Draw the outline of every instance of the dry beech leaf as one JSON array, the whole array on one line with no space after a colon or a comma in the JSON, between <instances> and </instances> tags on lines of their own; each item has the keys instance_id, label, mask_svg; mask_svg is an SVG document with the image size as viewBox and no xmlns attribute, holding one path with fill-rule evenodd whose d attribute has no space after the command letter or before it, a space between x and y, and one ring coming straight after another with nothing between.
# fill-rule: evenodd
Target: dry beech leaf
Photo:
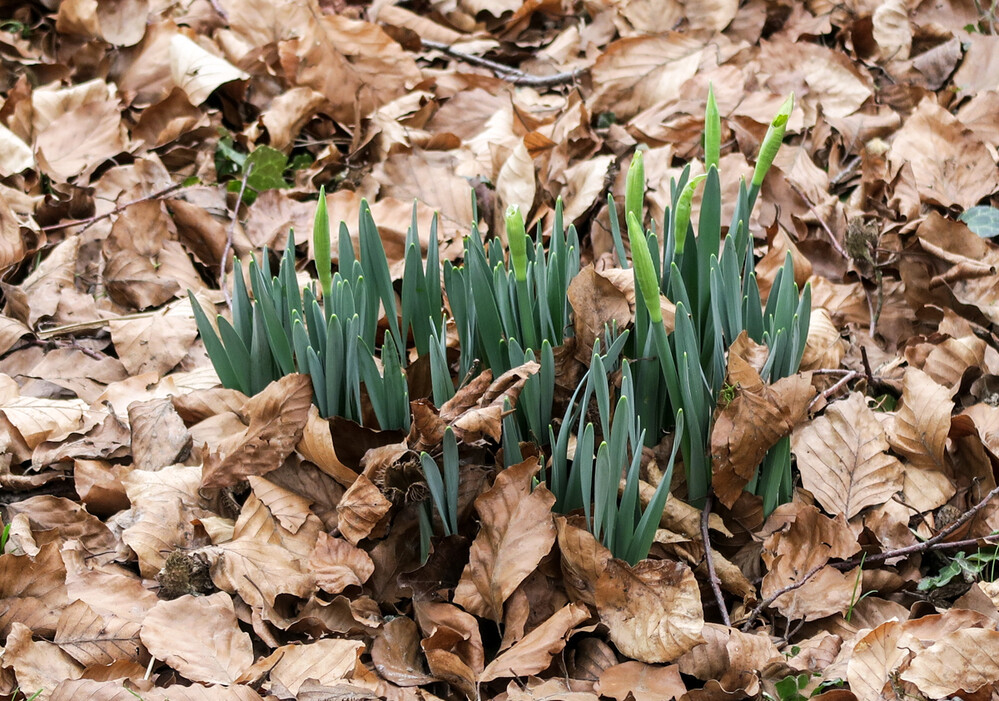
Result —
<instances>
[{"instance_id":1,"label":"dry beech leaf","mask_svg":"<svg viewBox=\"0 0 999 701\"><path fill-rule=\"evenodd\" d=\"M795 431L792 437L792 446L804 487L810 491L827 512L834 515L841 514L850 519L867 507L883 503L902 488L903 468L898 459L887 454L889 446L883 427L867 404L865 396L854 391L846 399L829 405L823 415Z\"/></svg>"},{"instance_id":2,"label":"dry beech leaf","mask_svg":"<svg viewBox=\"0 0 999 701\"><path fill-rule=\"evenodd\" d=\"M747 675L753 678L775 660L783 661L784 657L769 636L762 634L749 634L724 626L708 623L701 632L705 642L695 647L679 659L678 666L681 673L703 680L719 680L724 688L738 688L746 682Z\"/></svg>"},{"instance_id":3,"label":"dry beech leaf","mask_svg":"<svg viewBox=\"0 0 999 701\"><path fill-rule=\"evenodd\" d=\"M907 504L922 512L932 510L946 503L956 492L950 477L950 469L945 460L947 436L950 430L953 403L948 389L939 385L924 372L915 368L908 368L904 376L901 401L889 426L887 436L893 450L905 458L904 483L903 493Z\"/></svg>"},{"instance_id":4,"label":"dry beech leaf","mask_svg":"<svg viewBox=\"0 0 999 701\"><path fill-rule=\"evenodd\" d=\"M61 610L69 603L66 590L66 568L60 556L60 546L58 542L51 542L40 547L34 556L9 553L0 555L0 636L8 636L12 625L21 624L28 625L39 635L51 636L55 634Z\"/></svg>"},{"instance_id":5,"label":"dry beech leaf","mask_svg":"<svg viewBox=\"0 0 999 701\"><path fill-rule=\"evenodd\" d=\"M161 601L149 612L143 622L140 635L143 643L154 657L164 662L185 677L195 682L225 684L232 683L253 664L252 642L249 635L239 629L231 597L222 591L206 597L184 596L171 601Z\"/></svg>"},{"instance_id":6,"label":"dry beech leaf","mask_svg":"<svg viewBox=\"0 0 999 701\"><path fill-rule=\"evenodd\" d=\"M131 660L143 663L145 656L139 637L141 627L139 623L110 614L100 614L83 601L77 600L62 611L54 639L55 643L82 665L89 667L110 664L117 660Z\"/></svg>"},{"instance_id":7,"label":"dry beech leaf","mask_svg":"<svg viewBox=\"0 0 999 701\"><path fill-rule=\"evenodd\" d=\"M323 684L332 684L348 678L365 646L361 641L341 639L324 639L305 644L290 644L279 647L269 655L258 660L242 677L240 681L256 680L266 674L272 682L279 683L292 694L296 695L306 680L313 679Z\"/></svg>"},{"instance_id":8,"label":"dry beech leaf","mask_svg":"<svg viewBox=\"0 0 999 701\"><path fill-rule=\"evenodd\" d=\"M541 369L538 363L531 361L511 369L493 380L491 372L487 370L457 391L455 395L440 407L439 417L452 427L459 442L468 444L486 437L498 442L501 436L505 400L509 400L511 407L515 406L525 381Z\"/></svg>"},{"instance_id":9,"label":"dry beech leaf","mask_svg":"<svg viewBox=\"0 0 999 701\"><path fill-rule=\"evenodd\" d=\"M309 570L315 575L317 587L330 594L338 594L348 587L362 585L374 571L374 564L367 553L342 539L331 537L326 532L321 532L309 560Z\"/></svg>"},{"instance_id":10,"label":"dry beech leaf","mask_svg":"<svg viewBox=\"0 0 999 701\"><path fill-rule=\"evenodd\" d=\"M155 372L162 375L176 366L190 351L198 332L188 298L178 301L148 315L110 320L109 325L112 340L118 355L129 374L137 375L147 372Z\"/></svg>"},{"instance_id":11,"label":"dry beech leaf","mask_svg":"<svg viewBox=\"0 0 999 701\"><path fill-rule=\"evenodd\" d=\"M598 581L612 555L608 549L596 539L585 526L584 519L579 516L557 516L556 522L562 571L567 592L571 599L591 605L595 604L594 592Z\"/></svg>"},{"instance_id":12,"label":"dry beech leaf","mask_svg":"<svg viewBox=\"0 0 999 701\"><path fill-rule=\"evenodd\" d=\"M212 515L199 493L201 470L198 466L181 466L177 465L155 471L133 470L122 479L132 510L131 518L122 533L122 540L136 553L140 571L144 577L151 578L162 568L169 553L179 547L189 547L195 540L195 528L191 522L196 518Z\"/></svg>"},{"instance_id":13,"label":"dry beech leaf","mask_svg":"<svg viewBox=\"0 0 999 701\"><path fill-rule=\"evenodd\" d=\"M856 568L845 573L825 565L831 558L847 559L861 550L855 537L841 517L835 520L822 515L816 507L796 502L777 507L764 528L772 532L763 543L762 558L768 569L761 587L761 596L768 598L787 586L795 584L813 569L820 568L806 583L777 597L773 605L785 616L792 620L813 620L837 613L845 612L853 599Z\"/></svg>"},{"instance_id":14,"label":"dry beech leaf","mask_svg":"<svg viewBox=\"0 0 999 701\"><path fill-rule=\"evenodd\" d=\"M688 691L680 676L679 667L675 665L657 666L644 664L636 661L628 661L611 667L603 671L599 678L599 691L601 695L613 698L617 701L626 701L630 697L637 701L666 701L682 697Z\"/></svg>"},{"instance_id":15,"label":"dry beech leaf","mask_svg":"<svg viewBox=\"0 0 999 701\"><path fill-rule=\"evenodd\" d=\"M543 485L532 489L532 479L540 468L537 458L531 458L499 472L492 487L475 500L475 507L480 517L481 528L471 547L469 561L455 590L454 603L472 613L499 622L503 620L503 604L518 586L537 566L554 544L556 533L551 511L556 499Z\"/></svg>"},{"instance_id":16,"label":"dry beech leaf","mask_svg":"<svg viewBox=\"0 0 999 701\"><path fill-rule=\"evenodd\" d=\"M391 509L392 504L369 478L362 473L346 491L336 507L340 532L349 543L355 545L369 535L377 524Z\"/></svg>"},{"instance_id":17,"label":"dry beech leaf","mask_svg":"<svg viewBox=\"0 0 999 701\"><path fill-rule=\"evenodd\" d=\"M591 616L587 606L570 603L562 608L497 657L485 668L478 680L484 682L506 677L520 677L537 674L550 666L553 657L561 652L574 628Z\"/></svg>"},{"instance_id":18,"label":"dry beech leaf","mask_svg":"<svg viewBox=\"0 0 999 701\"><path fill-rule=\"evenodd\" d=\"M248 605L262 610L265 616L277 624L283 623L281 617L273 608L278 597L283 594L305 598L315 590L315 580L308 570L308 561L322 526L317 517L309 515L305 523L293 533L282 526L260 499L251 493L244 504L235 526L231 540L202 550L212 563L211 574L213 583L224 591L238 594Z\"/></svg>"},{"instance_id":19,"label":"dry beech leaf","mask_svg":"<svg viewBox=\"0 0 999 701\"><path fill-rule=\"evenodd\" d=\"M810 317L808 334L800 365L802 371L839 367L842 360L849 346L848 342L841 337L840 331L833 322L829 312L823 308L813 308Z\"/></svg>"},{"instance_id":20,"label":"dry beech leaf","mask_svg":"<svg viewBox=\"0 0 999 701\"><path fill-rule=\"evenodd\" d=\"M268 509L283 528L294 534L305 524L312 513L309 508L310 500L265 478L250 476L248 481L254 494Z\"/></svg>"},{"instance_id":21,"label":"dry beech leaf","mask_svg":"<svg viewBox=\"0 0 999 701\"><path fill-rule=\"evenodd\" d=\"M190 685L174 684L161 688L143 689L141 695L142 701L264 701L262 697L251 687L242 685L223 686L219 685ZM110 681L100 681L92 679L69 680L61 682L47 699L51 701L135 701L136 695L124 685L121 678Z\"/></svg>"},{"instance_id":22,"label":"dry beech leaf","mask_svg":"<svg viewBox=\"0 0 999 701\"><path fill-rule=\"evenodd\" d=\"M357 478L357 473L342 463L337 457L332 440L329 422L321 417L317 408L313 404L309 409L307 422L297 449L305 459L313 463L323 472L331 477L344 487L350 487Z\"/></svg>"},{"instance_id":23,"label":"dry beech leaf","mask_svg":"<svg viewBox=\"0 0 999 701\"><path fill-rule=\"evenodd\" d=\"M946 638L953 633L964 630L985 628L990 632L995 629L995 624L985 615L970 610L950 609L941 614L933 614L910 620L889 620L879 624L869 631L861 631L861 635L854 645L846 667L846 677L851 687L860 698L875 698L894 683L891 678L901 669L905 669L912 658L938 641Z\"/></svg>"},{"instance_id":24,"label":"dry beech leaf","mask_svg":"<svg viewBox=\"0 0 999 701\"><path fill-rule=\"evenodd\" d=\"M639 661L651 664L672 662L702 641L701 631L704 625L699 588L693 573L681 562L643 560L633 567L612 558L598 581L595 592L596 604L601 622L608 627L610 639L622 654Z\"/></svg>"},{"instance_id":25,"label":"dry beech leaf","mask_svg":"<svg viewBox=\"0 0 999 701\"><path fill-rule=\"evenodd\" d=\"M142 402L134 402L128 406L129 425L131 432L131 446L134 467L138 469L154 470L183 461L190 455L193 441L191 434L175 409L171 400L166 397Z\"/></svg>"},{"instance_id":26,"label":"dry beech leaf","mask_svg":"<svg viewBox=\"0 0 999 701\"><path fill-rule=\"evenodd\" d=\"M809 404L815 395L809 375L796 374L779 380L772 385L765 385L750 364L733 351L729 356L728 384L736 387L735 398L717 415L711 435L712 482L716 495L725 506L731 508L753 476L769 449L785 436L806 416Z\"/></svg>"},{"instance_id":27,"label":"dry beech leaf","mask_svg":"<svg viewBox=\"0 0 999 701\"><path fill-rule=\"evenodd\" d=\"M57 645L43 640L33 640L32 630L21 623L14 623L6 637L3 655L3 666L13 669L19 686L25 690L32 689L37 690L52 689L63 679L79 679L85 669Z\"/></svg>"},{"instance_id":28,"label":"dry beech leaf","mask_svg":"<svg viewBox=\"0 0 999 701\"><path fill-rule=\"evenodd\" d=\"M962 692L974 692L987 685L993 685L999 682L999 631L971 628L952 632L942 637L931 646L918 654L901 676L905 681L913 682L925 695L934 698L941 698Z\"/></svg>"},{"instance_id":29,"label":"dry beech leaf","mask_svg":"<svg viewBox=\"0 0 999 701\"><path fill-rule=\"evenodd\" d=\"M388 621L380 628L378 636L374 640L371 647L372 662L380 675L389 681L403 687L419 686L434 682L434 678L426 674L419 656L420 650L420 637L417 625L411 618L401 616Z\"/></svg>"},{"instance_id":30,"label":"dry beech leaf","mask_svg":"<svg viewBox=\"0 0 999 701\"><path fill-rule=\"evenodd\" d=\"M450 604L414 601L414 609L418 623L425 636L421 643L432 676L453 685L472 699L476 696L476 678L484 667L484 653L478 622L475 617Z\"/></svg>"},{"instance_id":31,"label":"dry beech leaf","mask_svg":"<svg viewBox=\"0 0 999 701\"><path fill-rule=\"evenodd\" d=\"M682 85L694 75L701 62L704 51L704 42L683 32L668 32L656 36L621 39L609 45L592 69L594 85L599 86L590 101L592 112L612 110L619 120L626 120L642 110L678 94Z\"/></svg>"},{"instance_id":32,"label":"dry beech leaf","mask_svg":"<svg viewBox=\"0 0 999 701\"><path fill-rule=\"evenodd\" d=\"M895 164L910 163L919 193L924 200L943 207L958 206L964 211L999 189L999 174L996 169L994 157L974 133L930 96L920 102L916 110L896 133L891 144L890 159Z\"/></svg>"},{"instance_id":33,"label":"dry beech leaf","mask_svg":"<svg viewBox=\"0 0 999 701\"><path fill-rule=\"evenodd\" d=\"M301 439L312 402L312 387L309 375L291 374L273 382L247 402L245 412L249 419L249 427L240 441L223 455L212 453L205 458L202 485L206 488L231 486L251 475L262 475L279 468Z\"/></svg>"}]
</instances>

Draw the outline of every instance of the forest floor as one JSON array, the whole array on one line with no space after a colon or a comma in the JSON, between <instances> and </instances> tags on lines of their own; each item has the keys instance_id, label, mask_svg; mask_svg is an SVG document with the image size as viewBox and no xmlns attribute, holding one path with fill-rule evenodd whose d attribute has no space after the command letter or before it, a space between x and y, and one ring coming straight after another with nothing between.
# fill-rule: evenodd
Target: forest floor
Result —
<instances>
[{"instance_id":1,"label":"forest floor","mask_svg":"<svg viewBox=\"0 0 999 701\"><path fill-rule=\"evenodd\" d=\"M999 496L999 248L988 239L999 232L999 21L982 3L967 0L711 0L429 0L359 3L346 0L67 0L8 4L0 28L0 505L0 699L102 700L355 699L692 699L989 699L999 690ZM798 284L811 287L812 315L793 408L785 385L761 382L749 350L729 353L729 392L717 411L711 440L716 496L701 510L685 503L680 469L649 558L634 566L614 558L575 518L553 513L543 485L531 489L545 456L504 471L498 455L503 395L465 384L464 411L475 413L477 463L462 460L460 534L436 540L428 562L420 564L418 502L427 492L417 465L426 437L319 418L308 384L287 377L252 398L219 386L186 293L226 314L234 260L284 248L293 229L300 274L315 274L310 236L319 188L325 185L331 221L356 236L362 199L370 203L396 282L402 276L406 232L415 216L424 245L436 211L441 260L457 261L474 217L483 233L503 232L503 212L513 204L549 234L558 197L579 235L588 285L557 369L569 375L589 359L580 324L634 319L635 291L621 286L607 194L624 204L626 172L637 147L645 148L646 220L662 228L673 177L704 172L702 135L709 84L721 113L721 185L726 223L771 120L790 92L796 97L783 145L763 186L750 223L763 295L789 252ZM795 460L795 498L765 518L761 499L743 490L765 448L788 435ZM643 478L659 479L656 450L643 461Z\"/></svg>"}]
</instances>

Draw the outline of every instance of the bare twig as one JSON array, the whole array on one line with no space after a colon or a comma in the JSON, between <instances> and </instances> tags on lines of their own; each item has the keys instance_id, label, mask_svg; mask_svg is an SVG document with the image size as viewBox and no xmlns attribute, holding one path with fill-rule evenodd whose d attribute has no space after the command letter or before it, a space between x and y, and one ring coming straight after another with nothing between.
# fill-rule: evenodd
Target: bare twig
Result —
<instances>
[{"instance_id":1,"label":"bare twig","mask_svg":"<svg viewBox=\"0 0 999 701\"><path fill-rule=\"evenodd\" d=\"M713 498L709 494L706 499L702 514L700 527L705 555L705 560L708 571L709 581L720 611L724 625L730 626L731 622L720 586L720 581L715 571L709 533L709 517Z\"/></svg>"},{"instance_id":2,"label":"bare twig","mask_svg":"<svg viewBox=\"0 0 999 701\"><path fill-rule=\"evenodd\" d=\"M447 55L470 64L487 68L497 73L499 77L516 85L532 87L549 87L572 83L588 69L584 68L543 76L529 74L520 70L492 60L459 51L445 43L421 39L423 48L442 52Z\"/></svg>"},{"instance_id":3,"label":"bare twig","mask_svg":"<svg viewBox=\"0 0 999 701\"><path fill-rule=\"evenodd\" d=\"M826 222L818 213L814 205L811 201L794 183L790 183L791 187L798 196L805 202L812 214L818 221L820 225L826 233L834 249L846 260L850 260L849 256L839 243L834 234Z\"/></svg>"},{"instance_id":4,"label":"bare twig","mask_svg":"<svg viewBox=\"0 0 999 701\"><path fill-rule=\"evenodd\" d=\"M869 564L918 553L950 547L954 544L941 542L948 536L953 533L970 520L979 512L994 498L999 495L999 485L957 519L932 537L922 542L877 554L867 556L865 562ZM837 569L844 570L849 569L859 564L860 558L854 558L850 560L834 564ZM986 536L980 539L988 538L993 536ZM970 542L974 542L979 539L974 539Z\"/></svg>"},{"instance_id":5,"label":"bare twig","mask_svg":"<svg viewBox=\"0 0 999 701\"><path fill-rule=\"evenodd\" d=\"M955 547L967 547L983 540L998 539L999 535L992 535L979 538L953 542L941 542L949 535L954 532L970 520L994 498L999 495L999 486L997 486L958 519L925 541L912 545L837 563L824 563L809 570L801 579L779 590L759 603L749 615L742 627L742 631L747 631L764 610L775 602L780 596L801 587L827 565L840 570L847 570L862 564L880 563L887 560L919 553Z\"/></svg>"},{"instance_id":6,"label":"bare twig","mask_svg":"<svg viewBox=\"0 0 999 701\"><path fill-rule=\"evenodd\" d=\"M840 378L837 382L822 392L812 400L809 406L809 412L821 400L827 400L836 393L843 387L851 381L861 376L857 371L848 371L845 375Z\"/></svg>"},{"instance_id":7,"label":"bare twig","mask_svg":"<svg viewBox=\"0 0 999 701\"><path fill-rule=\"evenodd\" d=\"M232 300L226 284L227 261L230 253L233 247L233 240L234 230L238 217L238 210L245 192L248 179L255 164L251 162L246 168L243 174L236 202L234 206L232 219L227 230L226 241L220 264L220 287L230 309L232 308Z\"/></svg>"},{"instance_id":8,"label":"bare twig","mask_svg":"<svg viewBox=\"0 0 999 701\"><path fill-rule=\"evenodd\" d=\"M821 564L814 567L810 570L799 580L778 590L770 596L762 600L750 613L747 619L743 624L742 629L743 632L748 632L752 625L765 609L772 605L780 596L795 590L801 587L811 579L814 575L828 565L826 564Z\"/></svg>"},{"instance_id":9,"label":"bare twig","mask_svg":"<svg viewBox=\"0 0 999 701\"><path fill-rule=\"evenodd\" d=\"M120 204L107 212L82 219L67 221L52 225L46 226L40 229L44 232L55 231L82 225L84 231L97 222L120 213L129 207L133 205L152 200L158 199L183 187L183 183L175 183L167 187L158 191L128 202Z\"/></svg>"}]
</instances>

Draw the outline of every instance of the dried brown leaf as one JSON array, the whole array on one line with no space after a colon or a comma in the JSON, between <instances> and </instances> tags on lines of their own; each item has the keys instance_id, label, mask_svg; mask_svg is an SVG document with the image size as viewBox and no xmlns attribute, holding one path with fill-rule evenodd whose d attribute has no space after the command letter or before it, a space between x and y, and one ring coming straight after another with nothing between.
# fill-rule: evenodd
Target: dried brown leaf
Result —
<instances>
[{"instance_id":1,"label":"dried brown leaf","mask_svg":"<svg viewBox=\"0 0 999 701\"><path fill-rule=\"evenodd\" d=\"M372 662L380 675L395 684L405 687L425 685L432 682L433 678L425 673L423 664L419 657L420 649L420 637L417 625L411 618L400 616L389 621L380 628L378 636L374 639L371 649Z\"/></svg>"},{"instance_id":2,"label":"dried brown leaf","mask_svg":"<svg viewBox=\"0 0 999 701\"><path fill-rule=\"evenodd\" d=\"M62 611L53 641L78 662L86 667L108 665L118 660L131 660L141 664L146 656L139 637L141 627L139 623L110 614L101 614L83 601L77 600Z\"/></svg>"},{"instance_id":3,"label":"dried brown leaf","mask_svg":"<svg viewBox=\"0 0 999 701\"><path fill-rule=\"evenodd\" d=\"M753 476L769 449L785 436L806 416L809 404L815 394L812 388L810 375L797 374L787 378L782 378L772 385L764 385L750 364L734 352L730 352L727 383L736 388L734 399L717 415L711 435L712 484L720 502L731 508Z\"/></svg>"},{"instance_id":4,"label":"dried brown leaf","mask_svg":"<svg viewBox=\"0 0 999 701\"><path fill-rule=\"evenodd\" d=\"M516 588L537 566L554 544L556 533L551 511L556 498L543 486L533 488L532 479L540 468L537 458L530 458L499 473L492 487L476 499L475 506L480 518L481 528L471 547L469 562L455 591L454 602L469 612L498 622L503 620L503 604Z\"/></svg>"},{"instance_id":5,"label":"dried brown leaf","mask_svg":"<svg viewBox=\"0 0 999 701\"><path fill-rule=\"evenodd\" d=\"M391 503L371 481L366 475L359 475L343 496L336 507L340 532L349 543L355 545L368 536L379 522L391 509Z\"/></svg>"},{"instance_id":6,"label":"dried brown leaf","mask_svg":"<svg viewBox=\"0 0 999 701\"><path fill-rule=\"evenodd\" d=\"M143 622L140 636L143 643L153 656L162 661L190 680L204 683L231 684L253 664L252 642L249 635L239 629L231 598L227 593L219 592L206 597L184 596L171 601L161 601L149 612Z\"/></svg>"},{"instance_id":7,"label":"dried brown leaf","mask_svg":"<svg viewBox=\"0 0 999 701\"><path fill-rule=\"evenodd\" d=\"M906 459L903 490L906 502L919 511L929 511L947 502L956 492L950 480L950 468L945 459L946 444L951 422L951 413L954 406L949 390L939 385L920 369L908 368L904 376L901 401L889 426L887 436L893 450Z\"/></svg>"},{"instance_id":8,"label":"dried brown leaf","mask_svg":"<svg viewBox=\"0 0 999 701\"><path fill-rule=\"evenodd\" d=\"M598 688L601 695L613 698L617 701L626 701L630 697L637 701L668 701L682 696L688 691L680 676L679 667L675 665L657 666L644 664L636 661L629 661L609 667L600 675Z\"/></svg>"},{"instance_id":9,"label":"dried brown leaf","mask_svg":"<svg viewBox=\"0 0 999 701\"><path fill-rule=\"evenodd\" d=\"M864 395L854 392L846 400L833 403L823 415L795 431L792 437L792 449L805 486L830 515L841 514L850 519L867 507L883 503L903 487L903 467L896 458L887 454L889 446L883 427L867 404Z\"/></svg>"},{"instance_id":10,"label":"dried brown leaf","mask_svg":"<svg viewBox=\"0 0 999 701\"><path fill-rule=\"evenodd\" d=\"M250 422L246 433L234 447L224 455L210 454L205 458L202 484L205 488L230 486L251 475L263 475L279 468L301 439L312 402L312 389L311 380L308 375L292 374L275 381L248 401L245 410Z\"/></svg>"},{"instance_id":11,"label":"dried brown leaf","mask_svg":"<svg viewBox=\"0 0 999 701\"><path fill-rule=\"evenodd\" d=\"M601 622L608 627L610 638L621 653L633 659L651 664L672 662L702 641L701 631L704 625L699 588L693 574L687 566L677 562L644 560L632 567L621 561L612 558L598 581L595 592L596 604Z\"/></svg>"},{"instance_id":12,"label":"dried brown leaf","mask_svg":"<svg viewBox=\"0 0 999 701\"><path fill-rule=\"evenodd\" d=\"M548 668L554 656L561 652L574 628L591 616L587 606L570 603L557 611L548 619L528 633L510 648L499 655L483 670L479 680L484 682L499 678L524 676L536 674Z\"/></svg>"},{"instance_id":13,"label":"dried brown leaf","mask_svg":"<svg viewBox=\"0 0 999 701\"><path fill-rule=\"evenodd\" d=\"M761 595L768 598L800 580L815 568L821 568L806 583L777 597L773 605L784 615L793 620L812 620L845 611L853 600L856 569L844 572L825 565L831 558L849 558L861 549L855 537L841 517L835 520L822 515L816 507L793 501L774 510L764 529L771 533L763 543L762 558L768 570L762 582Z\"/></svg>"},{"instance_id":14,"label":"dried brown leaf","mask_svg":"<svg viewBox=\"0 0 999 701\"><path fill-rule=\"evenodd\" d=\"M309 569L315 576L317 586L328 593L337 594L351 586L360 586L370 577L374 570L374 565L367 553L342 539L330 537L326 532L321 532L309 560Z\"/></svg>"}]
</instances>

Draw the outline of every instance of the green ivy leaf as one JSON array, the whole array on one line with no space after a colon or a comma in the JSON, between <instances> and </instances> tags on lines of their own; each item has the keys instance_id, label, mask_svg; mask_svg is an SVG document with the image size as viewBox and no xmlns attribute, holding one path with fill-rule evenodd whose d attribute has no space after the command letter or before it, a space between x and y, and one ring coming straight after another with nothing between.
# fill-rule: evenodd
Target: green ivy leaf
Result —
<instances>
[{"instance_id":1,"label":"green ivy leaf","mask_svg":"<svg viewBox=\"0 0 999 701\"><path fill-rule=\"evenodd\" d=\"M999 209L988 206L975 206L965 211L959 216L959 220L965 222L972 231L981 237L993 237L999 234Z\"/></svg>"},{"instance_id":2,"label":"green ivy leaf","mask_svg":"<svg viewBox=\"0 0 999 701\"><path fill-rule=\"evenodd\" d=\"M247 157L243 169L244 174L252 166L247 182L248 187L260 192L265 190L286 188L291 185L284 179L284 173L288 166L287 156L281 152L269 146L259 146Z\"/></svg>"}]
</instances>

